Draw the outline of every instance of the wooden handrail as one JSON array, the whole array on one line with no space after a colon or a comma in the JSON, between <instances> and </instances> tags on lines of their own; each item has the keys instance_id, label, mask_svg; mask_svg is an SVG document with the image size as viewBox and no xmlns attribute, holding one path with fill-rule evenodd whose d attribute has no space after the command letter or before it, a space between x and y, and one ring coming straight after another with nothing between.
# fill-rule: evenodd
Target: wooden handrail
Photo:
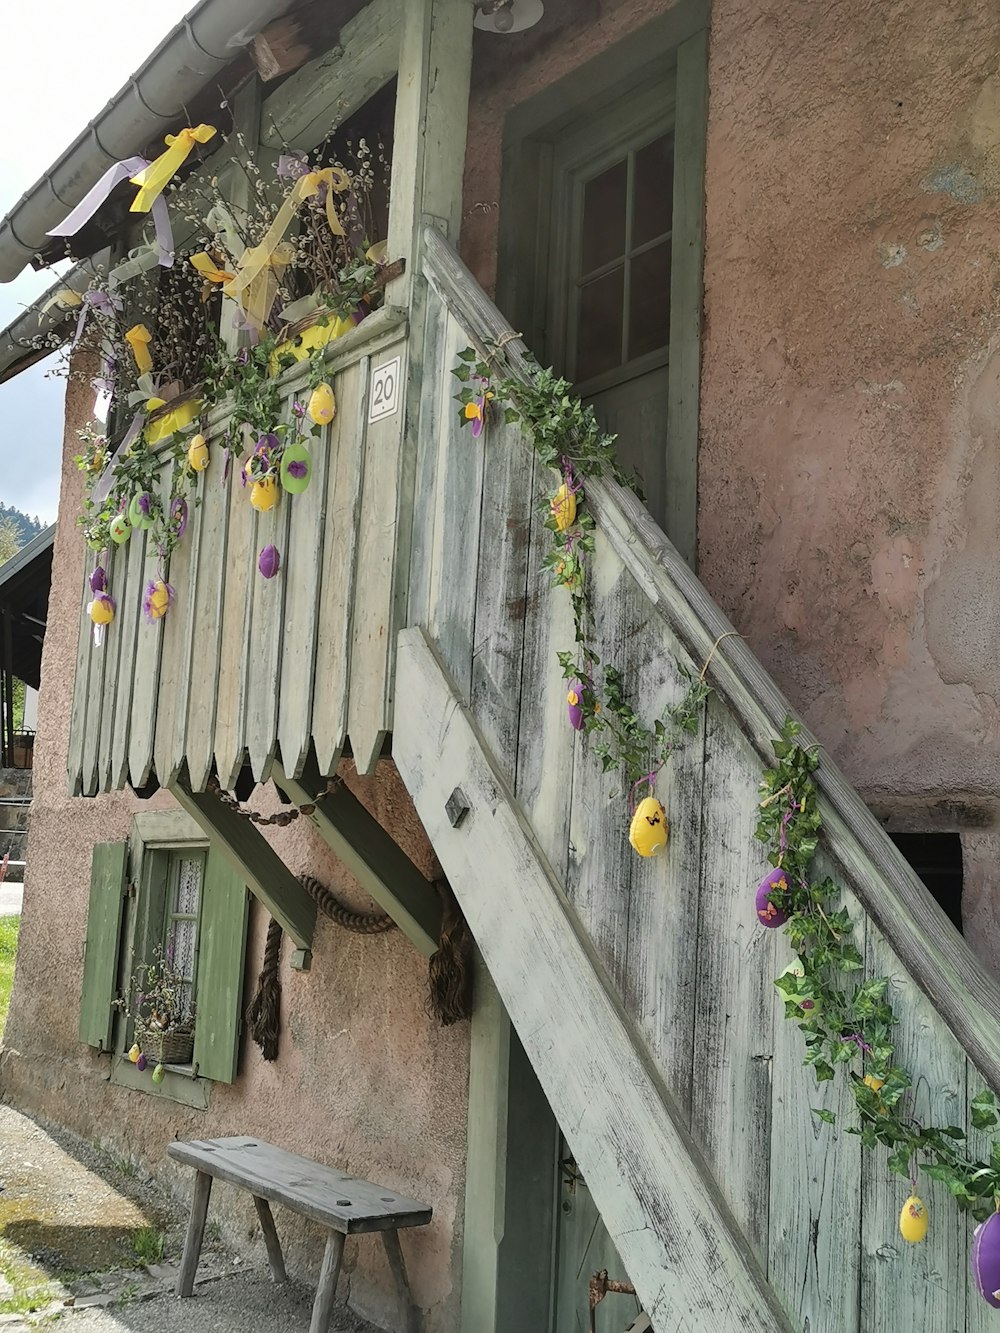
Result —
<instances>
[{"instance_id":1,"label":"wooden handrail","mask_svg":"<svg viewBox=\"0 0 1000 1333\"><path fill-rule=\"evenodd\" d=\"M831 758L825 754L816 776L825 831L824 846L867 913L993 1090L1000 1093L1000 985L956 930ZM693 661L704 662L715 647L707 677L766 766L773 763L772 741L794 709L635 495L613 481L588 480L587 501L599 528L661 619L682 642ZM531 364L526 347L438 231L428 225L423 236L423 271L430 286L498 372L528 382ZM804 746L820 743L805 727L801 739Z\"/></svg>"}]
</instances>

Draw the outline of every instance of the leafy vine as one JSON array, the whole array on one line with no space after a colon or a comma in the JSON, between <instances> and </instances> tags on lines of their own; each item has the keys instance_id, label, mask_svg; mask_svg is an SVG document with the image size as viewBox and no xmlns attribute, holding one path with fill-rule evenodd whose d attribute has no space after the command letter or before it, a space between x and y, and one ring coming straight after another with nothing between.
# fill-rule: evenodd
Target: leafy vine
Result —
<instances>
[{"instance_id":1,"label":"leafy vine","mask_svg":"<svg viewBox=\"0 0 1000 1333\"><path fill-rule=\"evenodd\" d=\"M776 764L764 774L756 837L770 847L769 862L784 873L764 897L770 906L758 910L759 916L780 917L798 960L777 977L776 985L784 1000L786 1018L799 1022L806 1048L805 1064L812 1067L818 1083L833 1079L838 1068L846 1071L855 1100L858 1123L847 1128L867 1148L886 1147L889 1170L916 1183L917 1171L944 1183L960 1207L982 1222L1000 1208L1000 1142L992 1143L988 1161L971 1156L963 1127L921 1124L912 1117L908 1101L913 1077L897 1060L893 1030L896 1020L888 995L889 977L858 979L863 967L848 910L835 906L841 891L831 878L811 879L810 869L822 829L814 773L819 763L818 748L799 745L800 724L788 719L774 745ZM998 1124L996 1097L986 1089L971 1100L970 1119L975 1129L990 1130ZM835 1123L834 1112L819 1107L813 1113L826 1123Z\"/></svg>"},{"instance_id":2,"label":"leafy vine","mask_svg":"<svg viewBox=\"0 0 1000 1333\"><path fill-rule=\"evenodd\" d=\"M572 725L590 737L604 772L621 771L634 790L644 785L652 792L656 776L686 735L697 732L703 703L710 692L704 673L694 674L678 661L677 672L688 684L683 698L647 727L627 696L623 670L602 660L595 647L595 626L588 569L594 550L594 521L586 506L585 478L611 477L638 490L635 478L622 472L617 459L614 435L602 430L591 407L576 397L568 381L530 361L528 380L495 376L490 365L474 348L466 348L453 371L461 386L456 396L462 420L478 438L490 416L501 414L504 422L523 426L542 465L559 473L560 484L555 491L540 498L539 508L552 541L543 563L550 572L553 585L566 589L572 605L575 647L557 654L567 686Z\"/></svg>"}]
</instances>

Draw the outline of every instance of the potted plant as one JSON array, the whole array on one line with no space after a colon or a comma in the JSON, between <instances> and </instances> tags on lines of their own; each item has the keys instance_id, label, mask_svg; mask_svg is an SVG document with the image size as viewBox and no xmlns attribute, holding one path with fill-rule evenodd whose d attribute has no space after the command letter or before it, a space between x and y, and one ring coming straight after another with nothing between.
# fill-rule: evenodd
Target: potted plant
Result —
<instances>
[{"instance_id":1,"label":"potted plant","mask_svg":"<svg viewBox=\"0 0 1000 1333\"><path fill-rule=\"evenodd\" d=\"M195 1022L195 1007L192 1001L190 984L175 967L169 953L159 945L154 949L151 961L140 966L132 977L127 1000L127 1015L133 1020L135 1043L145 1063L189 1065L193 1057Z\"/></svg>"}]
</instances>

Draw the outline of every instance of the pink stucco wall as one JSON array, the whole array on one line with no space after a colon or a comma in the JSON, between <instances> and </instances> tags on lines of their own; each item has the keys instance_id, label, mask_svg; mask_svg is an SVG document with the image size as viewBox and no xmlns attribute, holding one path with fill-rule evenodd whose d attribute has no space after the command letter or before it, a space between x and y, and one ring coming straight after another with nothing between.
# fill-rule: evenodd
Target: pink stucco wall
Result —
<instances>
[{"instance_id":1,"label":"pink stucco wall","mask_svg":"<svg viewBox=\"0 0 1000 1333\"><path fill-rule=\"evenodd\" d=\"M1000 82L995 8L984 0L945 0L930 11L916 0L839 0L819 6L791 0L713 0L710 30L703 343L699 469L699 571L705 583L874 809L894 827L963 832L967 934L986 959L1000 971L1000 926L992 892L1000 775L1000 455L997 450L1000 384ZM482 90L473 107L467 156L463 254L489 290L494 286L505 112L668 8L662 0L552 0L545 23L506 61L478 48Z\"/></svg>"},{"instance_id":2,"label":"pink stucco wall","mask_svg":"<svg viewBox=\"0 0 1000 1333\"><path fill-rule=\"evenodd\" d=\"M24 908L15 988L0 1066L0 1094L23 1110L34 1111L133 1158L186 1191L190 1182L164 1160L165 1144L172 1138L249 1133L337 1165L432 1204L434 1223L401 1237L416 1298L427 1313L427 1333L444 1333L457 1327L468 1067L468 1024L442 1029L426 1016L426 963L398 931L370 938L347 933L320 916L310 973L291 973L284 948L281 1052L277 1062L264 1064L255 1045L245 1040L237 1083L213 1086L209 1111L198 1111L108 1083L109 1061L76 1041L92 845L128 836L132 815L140 809L174 808L169 794L144 803L127 794L75 800L67 795L66 758L84 551L73 522L82 490L71 458L76 441L68 431L43 670ZM392 1281L378 1239L350 1240L345 1253L345 1287L356 1310L384 1326L395 1327L399 1318ZM350 784L427 875L435 873L434 860L408 797L390 764L375 779ZM357 885L301 821L267 833L292 871L313 873L358 907L369 905ZM324 1244L319 1229L282 1212L277 1219L292 1270L314 1278ZM224 1188L215 1192L213 1210L230 1242L261 1245L249 1197ZM247 998L259 969L268 915L254 903L247 952ZM83 421L89 404L83 388L69 385L66 419ZM259 792L254 805L265 811L279 808L273 789Z\"/></svg>"}]
</instances>

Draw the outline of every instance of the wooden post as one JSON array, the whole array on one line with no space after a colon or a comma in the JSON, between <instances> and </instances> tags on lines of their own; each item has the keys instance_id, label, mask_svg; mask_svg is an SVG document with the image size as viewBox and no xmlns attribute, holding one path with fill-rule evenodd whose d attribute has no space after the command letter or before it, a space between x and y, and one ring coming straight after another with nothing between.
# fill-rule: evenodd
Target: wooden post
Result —
<instances>
[{"instance_id":1,"label":"wooden post","mask_svg":"<svg viewBox=\"0 0 1000 1333\"><path fill-rule=\"evenodd\" d=\"M333 791L326 793L326 780L320 776L314 760L310 758L301 777L297 779L288 778L276 760L271 775L277 786L298 805L316 803L310 819L321 838L383 910L389 914L418 950L429 958L438 948L441 918L440 902L432 884L420 873L396 842L343 783L338 783Z\"/></svg>"},{"instance_id":2,"label":"wooden post","mask_svg":"<svg viewBox=\"0 0 1000 1333\"><path fill-rule=\"evenodd\" d=\"M417 1316L410 1288L397 1230L384 1230L381 1234L402 1310L403 1326L402 1333L417 1333Z\"/></svg>"},{"instance_id":3,"label":"wooden post","mask_svg":"<svg viewBox=\"0 0 1000 1333\"><path fill-rule=\"evenodd\" d=\"M199 1171L196 1174L191 1211L176 1288L177 1297L183 1299L192 1295L194 1281L200 1257L212 1184L212 1175Z\"/></svg>"},{"instance_id":4,"label":"wooden post","mask_svg":"<svg viewBox=\"0 0 1000 1333\"><path fill-rule=\"evenodd\" d=\"M267 908L300 949L311 950L317 907L303 887L255 826L209 792L194 793L183 780L179 779L169 788L184 810L194 818L213 844L224 853L252 892Z\"/></svg>"},{"instance_id":5,"label":"wooden post","mask_svg":"<svg viewBox=\"0 0 1000 1333\"><path fill-rule=\"evenodd\" d=\"M327 1333L344 1249L345 1237L342 1233L331 1230L328 1235L314 1302L309 1333Z\"/></svg>"},{"instance_id":6,"label":"wooden post","mask_svg":"<svg viewBox=\"0 0 1000 1333\"><path fill-rule=\"evenodd\" d=\"M3 760L4 766L13 767L14 731L13 692L14 682L11 619L11 612L9 608L4 608L2 613L3 619L3 640L4 662L3 670L4 698L4 733Z\"/></svg>"},{"instance_id":7,"label":"wooden post","mask_svg":"<svg viewBox=\"0 0 1000 1333\"><path fill-rule=\"evenodd\" d=\"M274 1281L280 1284L288 1281L280 1243L268 1201L260 1196L252 1195L266 1248L270 1270Z\"/></svg>"}]
</instances>

